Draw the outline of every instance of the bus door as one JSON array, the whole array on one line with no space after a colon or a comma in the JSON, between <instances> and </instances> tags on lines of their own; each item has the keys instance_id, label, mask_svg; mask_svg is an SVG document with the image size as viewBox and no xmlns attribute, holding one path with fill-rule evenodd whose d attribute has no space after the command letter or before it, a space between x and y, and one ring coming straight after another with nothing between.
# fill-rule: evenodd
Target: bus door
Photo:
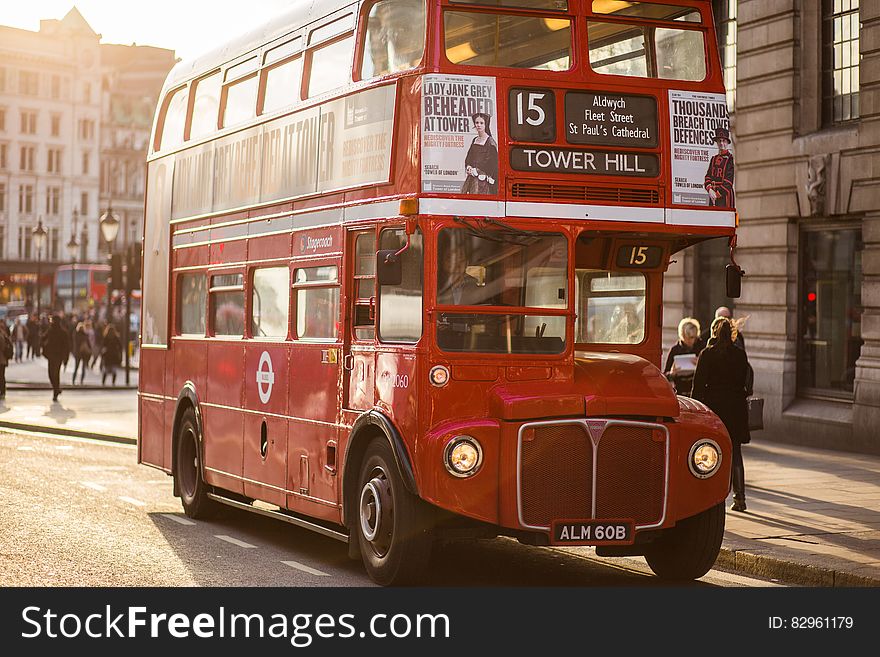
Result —
<instances>
[{"instance_id":1,"label":"bus door","mask_svg":"<svg viewBox=\"0 0 880 657\"><path fill-rule=\"evenodd\" d=\"M346 282L348 305L346 312L348 321L344 322L345 328L343 366L344 371L343 392L343 409L361 412L371 409L374 405L375 385L375 334L376 300L375 264L376 256L376 238L374 229L363 231L350 231L347 236L348 267L346 267Z\"/></svg>"},{"instance_id":2,"label":"bus door","mask_svg":"<svg viewBox=\"0 0 880 657\"><path fill-rule=\"evenodd\" d=\"M285 417L288 413L288 364L290 344L287 340L288 336L290 299L290 268L285 262L251 269L249 291L250 325L245 357L245 401L243 459L244 494L284 507L286 503L287 456L288 452L288 422Z\"/></svg>"},{"instance_id":3,"label":"bus door","mask_svg":"<svg viewBox=\"0 0 880 657\"><path fill-rule=\"evenodd\" d=\"M288 495L288 508L338 522L338 483L337 479L339 430L337 424L340 412L341 356L340 342L341 292L340 286L341 258L317 255L308 259L299 259L293 264L292 285L294 314L291 318L290 331L293 340L290 346L288 400ZM303 240L314 239L327 243L340 244L335 234L324 232L304 235Z\"/></svg>"}]
</instances>

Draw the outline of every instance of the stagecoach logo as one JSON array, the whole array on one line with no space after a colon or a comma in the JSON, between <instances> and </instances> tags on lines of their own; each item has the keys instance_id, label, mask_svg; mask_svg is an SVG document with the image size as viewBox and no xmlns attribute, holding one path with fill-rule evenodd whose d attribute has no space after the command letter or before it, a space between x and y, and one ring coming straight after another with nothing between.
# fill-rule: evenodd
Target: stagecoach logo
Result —
<instances>
[{"instance_id":1,"label":"stagecoach logo","mask_svg":"<svg viewBox=\"0 0 880 657\"><path fill-rule=\"evenodd\" d=\"M333 243L333 238L330 236L319 238L315 238L307 236L303 236L301 239L301 251L306 252L310 251L315 252L319 249L327 249L332 247Z\"/></svg>"},{"instance_id":2,"label":"stagecoach logo","mask_svg":"<svg viewBox=\"0 0 880 657\"><path fill-rule=\"evenodd\" d=\"M265 404L269 402L275 380L275 375L273 369L271 358L267 352L262 352L256 374L256 380L258 387L258 391L261 402Z\"/></svg>"}]
</instances>

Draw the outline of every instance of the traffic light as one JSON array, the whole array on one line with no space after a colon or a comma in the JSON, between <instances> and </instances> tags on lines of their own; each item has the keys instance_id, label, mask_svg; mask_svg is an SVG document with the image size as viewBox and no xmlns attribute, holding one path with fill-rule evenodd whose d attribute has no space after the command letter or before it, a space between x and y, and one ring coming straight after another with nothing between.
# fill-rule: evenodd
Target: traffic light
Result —
<instances>
[{"instance_id":1,"label":"traffic light","mask_svg":"<svg viewBox=\"0 0 880 657\"><path fill-rule=\"evenodd\" d=\"M141 288L141 252L139 244L134 244L129 248L126 275L126 281L127 285L126 290L129 292L133 290Z\"/></svg>"},{"instance_id":2,"label":"traffic light","mask_svg":"<svg viewBox=\"0 0 880 657\"><path fill-rule=\"evenodd\" d=\"M120 254L112 254L110 258L111 271L110 274L110 290L123 290L122 259Z\"/></svg>"}]
</instances>

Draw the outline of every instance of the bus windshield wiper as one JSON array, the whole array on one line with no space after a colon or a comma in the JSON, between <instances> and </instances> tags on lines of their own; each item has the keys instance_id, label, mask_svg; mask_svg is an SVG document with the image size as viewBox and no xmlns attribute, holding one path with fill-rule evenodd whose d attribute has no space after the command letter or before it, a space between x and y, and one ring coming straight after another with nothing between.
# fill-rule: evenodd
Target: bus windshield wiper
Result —
<instances>
[{"instance_id":1,"label":"bus windshield wiper","mask_svg":"<svg viewBox=\"0 0 880 657\"><path fill-rule=\"evenodd\" d=\"M522 246L527 246L532 244L540 238L540 233L522 230L498 220L486 217L482 219L470 220L460 217L454 217L454 221L464 227L472 235L490 241L501 243L511 243ZM494 229L487 229L484 224L491 224Z\"/></svg>"}]
</instances>

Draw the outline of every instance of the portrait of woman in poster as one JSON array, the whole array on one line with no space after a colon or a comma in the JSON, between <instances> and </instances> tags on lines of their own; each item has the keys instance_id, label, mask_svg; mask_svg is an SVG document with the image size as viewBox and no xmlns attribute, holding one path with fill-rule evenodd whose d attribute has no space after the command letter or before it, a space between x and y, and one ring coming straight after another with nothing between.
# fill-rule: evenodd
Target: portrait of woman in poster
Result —
<instances>
[{"instance_id":1,"label":"portrait of woman in poster","mask_svg":"<svg viewBox=\"0 0 880 657\"><path fill-rule=\"evenodd\" d=\"M497 194L498 188L497 182L498 170L498 148L490 130L490 115L483 113L478 113L471 116L476 134L469 149L465 161L466 179L461 189L462 194Z\"/></svg>"}]
</instances>

